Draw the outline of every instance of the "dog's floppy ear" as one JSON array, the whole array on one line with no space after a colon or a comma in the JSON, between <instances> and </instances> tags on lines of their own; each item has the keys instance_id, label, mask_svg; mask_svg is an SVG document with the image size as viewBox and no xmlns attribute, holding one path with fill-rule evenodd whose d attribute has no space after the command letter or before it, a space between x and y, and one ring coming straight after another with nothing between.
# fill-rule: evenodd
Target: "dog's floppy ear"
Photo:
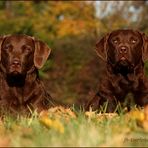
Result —
<instances>
[{"instance_id":1,"label":"dog's floppy ear","mask_svg":"<svg viewBox=\"0 0 148 148\"><path fill-rule=\"evenodd\" d=\"M96 50L97 54L103 61L107 61L107 47L109 34L108 34L101 39L101 40L96 43Z\"/></svg>"},{"instance_id":2,"label":"dog's floppy ear","mask_svg":"<svg viewBox=\"0 0 148 148\"><path fill-rule=\"evenodd\" d=\"M0 62L1 60L1 49L4 39L5 41L6 36L0 36Z\"/></svg>"},{"instance_id":3,"label":"dog's floppy ear","mask_svg":"<svg viewBox=\"0 0 148 148\"><path fill-rule=\"evenodd\" d=\"M147 37L144 33L140 34L142 35L143 41L143 47L142 51L143 49L142 54L142 58L143 62L147 61L148 59L148 35Z\"/></svg>"},{"instance_id":4,"label":"dog's floppy ear","mask_svg":"<svg viewBox=\"0 0 148 148\"><path fill-rule=\"evenodd\" d=\"M34 39L35 46L34 59L34 63L35 67L39 69L42 68L46 61L51 51L51 50L46 43L43 42L39 40Z\"/></svg>"}]
</instances>

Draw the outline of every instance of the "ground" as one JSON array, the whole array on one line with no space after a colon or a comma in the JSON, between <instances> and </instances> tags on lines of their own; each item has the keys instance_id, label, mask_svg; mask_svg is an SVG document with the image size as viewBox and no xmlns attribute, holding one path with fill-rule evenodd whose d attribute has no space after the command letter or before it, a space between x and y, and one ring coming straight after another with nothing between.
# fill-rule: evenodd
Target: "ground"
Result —
<instances>
[{"instance_id":1,"label":"ground","mask_svg":"<svg viewBox=\"0 0 148 148\"><path fill-rule=\"evenodd\" d=\"M114 113L110 114L93 112L94 111L85 112L81 110L75 110L74 107L70 108L64 108L59 106L59 107L52 108L47 111L43 111L42 113L38 114L34 112L31 117L18 117L14 119L13 117L7 116L2 119L0 123L0 146L4 147L5 146L15 146L19 147L23 146L23 147L27 146L31 147L32 146L71 146L90 146L88 147L97 146L148 146L148 123L144 114L144 110L135 108L131 111L127 113L123 113L119 114Z\"/></svg>"}]
</instances>

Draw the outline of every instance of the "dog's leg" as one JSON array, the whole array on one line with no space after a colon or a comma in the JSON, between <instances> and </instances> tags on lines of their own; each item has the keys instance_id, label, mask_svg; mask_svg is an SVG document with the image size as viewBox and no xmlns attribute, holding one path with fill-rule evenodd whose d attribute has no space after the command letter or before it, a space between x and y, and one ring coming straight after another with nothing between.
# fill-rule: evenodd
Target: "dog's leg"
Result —
<instances>
[{"instance_id":1,"label":"dog's leg","mask_svg":"<svg viewBox=\"0 0 148 148\"><path fill-rule=\"evenodd\" d=\"M148 79L145 77L141 78L139 78L139 85L137 90L133 93L134 95L135 101L137 105L143 106L148 105Z\"/></svg>"},{"instance_id":2,"label":"dog's leg","mask_svg":"<svg viewBox=\"0 0 148 148\"><path fill-rule=\"evenodd\" d=\"M96 110L100 109L100 107L105 105L106 107L106 112L114 112L116 108L117 102L116 103L116 98L113 94L115 93L111 91L115 91L112 88L114 87L112 86L110 81L107 79L106 79L101 82L99 83L101 84L99 90L96 94L87 105L85 109L88 110L89 110L91 106L92 110ZM103 103L107 103L107 107L105 104Z\"/></svg>"},{"instance_id":3,"label":"dog's leg","mask_svg":"<svg viewBox=\"0 0 148 148\"><path fill-rule=\"evenodd\" d=\"M97 110L99 105L99 102L101 98L100 99L99 93L95 93L97 94L93 97L94 98L90 100L87 104L85 108L86 111L89 111L91 107L93 110Z\"/></svg>"}]
</instances>

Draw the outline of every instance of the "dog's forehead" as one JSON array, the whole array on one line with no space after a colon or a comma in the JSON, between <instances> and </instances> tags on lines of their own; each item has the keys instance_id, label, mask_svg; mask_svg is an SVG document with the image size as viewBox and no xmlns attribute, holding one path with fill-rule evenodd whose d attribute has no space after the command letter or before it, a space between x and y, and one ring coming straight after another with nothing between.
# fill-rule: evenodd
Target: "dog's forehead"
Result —
<instances>
[{"instance_id":1,"label":"dog's forehead","mask_svg":"<svg viewBox=\"0 0 148 148\"><path fill-rule=\"evenodd\" d=\"M31 36L23 35L9 35L11 36L7 36L4 43L6 43L7 45L7 43L15 45L17 45L20 44L18 45L24 44L28 44L33 45L33 38Z\"/></svg>"},{"instance_id":2,"label":"dog's forehead","mask_svg":"<svg viewBox=\"0 0 148 148\"><path fill-rule=\"evenodd\" d=\"M138 31L132 30L117 30L115 31L114 31L110 33L110 37L118 36L118 35L127 37L128 36L132 36L130 35L140 37L140 33Z\"/></svg>"}]
</instances>

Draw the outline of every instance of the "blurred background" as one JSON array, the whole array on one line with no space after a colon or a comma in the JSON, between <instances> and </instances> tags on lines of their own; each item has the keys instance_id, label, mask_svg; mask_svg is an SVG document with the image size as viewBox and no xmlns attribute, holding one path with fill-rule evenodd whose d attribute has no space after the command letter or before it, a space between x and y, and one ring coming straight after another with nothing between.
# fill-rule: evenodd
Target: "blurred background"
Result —
<instances>
[{"instance_id":1,"label":"blurred background","mask_svg":"<svg viewBox=\"0 0 148 148\"><path fill-rule=\"evenodd\" d=\"M104 66L101 60L97 56L95 52L95 43L105 34L113 30L118 29L127 28L138 29L147 34L148 32L148 1L42 1L38 0L30 1L6 1L0 1L0 35L9 34L25 34L33 36L40 39L48 44L52 51L51 55L45 65L40 71L40 75L44 82L47 90L48 90L53 98L59 102L69 106L73 105L78 106L85 104L93 95L97 90L99 83L99 79Z\"/></svg>"}]
</instances>

